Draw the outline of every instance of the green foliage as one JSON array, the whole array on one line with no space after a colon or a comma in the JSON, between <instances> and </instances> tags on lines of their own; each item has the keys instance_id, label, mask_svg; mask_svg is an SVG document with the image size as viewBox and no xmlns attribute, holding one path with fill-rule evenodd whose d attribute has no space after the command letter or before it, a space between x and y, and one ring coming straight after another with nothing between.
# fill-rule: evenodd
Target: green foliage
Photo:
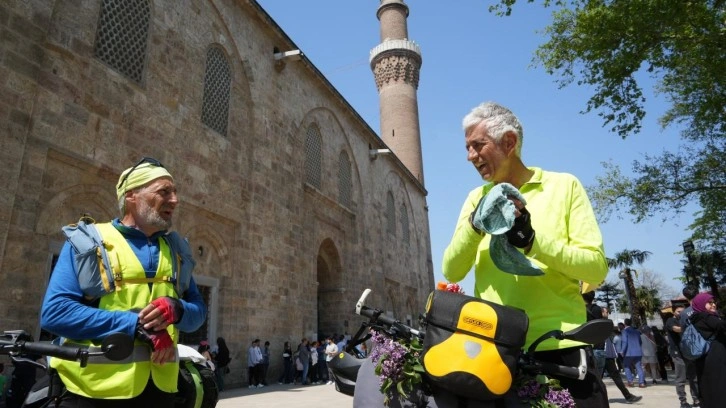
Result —
<instances>
[{"instance_id":1,"label":"green foliage","mask_svg":"<svg viewBox=\"0 0 726 408\"><path fill-rule=\"evenodd\" d=\"M624 291L618 287L619 285L617 282L615 283L606 282L597 288L595 300L597 302L602 302L606 304L609 310L611 310L612 305L617 301L623 297Z\"/></svg>"},{"instance_id":2,"label":"green foliage","mask_svg":"<svg viewBox=\"0 0 726 408\"><path fill-rule=\"evenodd\" d=\"M544 0L541 5L558 7L553 13L553 22L545 29L546 41L535 53L534 63L542 65L561 87L572 84L590 86L594 93L586 104L585 113L595 111L612 131L622 138L639 133L646 113L642 80L648 77L656 83L654 90L671 103L659 121L662 127L678 125L686 145L681 151L645 156L642 162L633 163L633 178L626 177L614 164L605 164L606 173L590 191L598 215L607 217L614 212L631 214L638 223L658 212L666 220L680 214L688 203L697 203L701 207L692 226L693 237L709 248L720 249L726 247L726 153L726 25L726 0ZM501 0L489 10L499 15L510 15L517 0Z\"/></svg>"}]
</instances>

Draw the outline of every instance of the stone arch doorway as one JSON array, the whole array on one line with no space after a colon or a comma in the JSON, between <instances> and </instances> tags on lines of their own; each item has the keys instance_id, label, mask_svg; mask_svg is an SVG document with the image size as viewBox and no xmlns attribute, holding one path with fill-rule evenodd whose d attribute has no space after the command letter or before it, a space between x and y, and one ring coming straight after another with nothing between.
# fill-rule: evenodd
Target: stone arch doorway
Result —
<instances>
[{"instance_id":1,"label":"stone arch doorway","mask_svg":"<svg viewBox=\"0 0 726 408\"><path fill-rule=\"evenodd\" d=\"M321 244L317 256L317 280L318 284L317 303L317 320L318 336L324 336L331 335L335 333L342 334L347 330L347 321L344 320L342 311L344 310L346 290L342 285L342 267L338 249L331 239L325 239Z\"/></svg>"}]
</instances>

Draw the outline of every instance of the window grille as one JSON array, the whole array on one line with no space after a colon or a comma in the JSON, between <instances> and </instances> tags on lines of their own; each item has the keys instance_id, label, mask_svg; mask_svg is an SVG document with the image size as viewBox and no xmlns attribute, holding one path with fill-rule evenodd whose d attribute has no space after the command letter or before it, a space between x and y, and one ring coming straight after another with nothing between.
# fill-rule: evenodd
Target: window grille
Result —
<instances>
[{"instance_id":1,"label":"window grille","mask_svg":"<svg viewBox=\"0 0 726 408\"><path fill-rule=\"evenodd\" d=\"M387 195L386 218L387 223L386 228L388 234L395 235L396 229L396 223L395 208L394 199L392 193L389 191Z\"/></svg>"},{"instance_id":2,"label":"window grille","mask_svg":"<svg viewBox=\"0 0 726 408\"><path fill-rule=\"evenodd\" d=\"M319 130L316 125L310 125L306 130L305 148L306 182L311 185L321 190L322 157L322 138Z\"/></svg>"},{"instance_id":3,"label":"window grille","mask_svg":"<svg viewBox=\"0 0 726 408\"><path fill-rule=\"evenodd\" d=\"M150 10L148 0L102 0L96 42L94 48L94 56L130 79L140 84L142 81L145 64L147 43L149 34Z\"/></svg>"},{"instance_id":4,"label":"window grille","mask_svg":"<svg viewBox=\"0 0 726 408\"><path fill-rule=\"evenodd\" d=\"M402 233L402 241L407 245L410 241L409 221L406 206L403 204L400 208L400 221Z\"/></svg>"},{"instance_id":5,"label":"window grille","mask_svg":"<svg viewBox=\"0 0 726 408\"><path fill-rule=\"evenodd\" d=\"M229 109L229 105L231 81L231 72L229 63L222 49L215 47L210 47L207 53L207 62L204 81L204 90L202 108L202 115L201 119L203 123L223 136L227 136Z\"/></svg>"},{"instance_id":6,"label":"window grille","mask_svg":"<svg viewBox=\"0 0 726 408\"><path fill-rule=\"evenodd\" d=\"M341 152L339 159L338 184L339 202L344 206L350 208L352 199L352 188L351 165L348 156L345 152Z\"/></svg>"}]
</instances>

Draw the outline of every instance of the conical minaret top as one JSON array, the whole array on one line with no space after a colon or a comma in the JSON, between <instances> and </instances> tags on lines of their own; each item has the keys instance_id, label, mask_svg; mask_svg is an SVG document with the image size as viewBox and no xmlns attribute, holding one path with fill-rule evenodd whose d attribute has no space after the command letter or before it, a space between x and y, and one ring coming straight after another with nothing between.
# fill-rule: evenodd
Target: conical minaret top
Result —
<instances>
[{"instance_id":1,"label":"conical minaret top","mask_svg":"<svg viewBox=\"0 0 726 408\"><path fill-rule=\"evenodd\" d=\"M380 22L381 43L370 51L370 61L379 95L381 129L380 134L384 142L419 181L424 184L417 97L417 91L422 60L419 46L408 39L407 20L409 9L403 0L381 0L376 14Z\"/></svg>"}]
</instances>

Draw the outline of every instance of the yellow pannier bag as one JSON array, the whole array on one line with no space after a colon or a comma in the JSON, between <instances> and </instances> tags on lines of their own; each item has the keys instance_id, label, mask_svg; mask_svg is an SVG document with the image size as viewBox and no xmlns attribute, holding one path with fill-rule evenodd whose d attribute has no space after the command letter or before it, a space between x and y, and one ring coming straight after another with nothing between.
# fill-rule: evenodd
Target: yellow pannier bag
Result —
<instances>
[{"instance_id":1,"label":"yellow pannier bag","mask_svg":"<svg viewBox=\"0 0 726 408\"><path fill-rule=\"evenodd\" d=\"M457 293L435 290L429 297L426 309L425 321L426 325L422 362L429 380L435 386L464 397L477 400L491 400L501 397L509 391L516 376L517 362L525 342L528 326L528 316L521 310Z\"/></svg>"}]
</instances>

